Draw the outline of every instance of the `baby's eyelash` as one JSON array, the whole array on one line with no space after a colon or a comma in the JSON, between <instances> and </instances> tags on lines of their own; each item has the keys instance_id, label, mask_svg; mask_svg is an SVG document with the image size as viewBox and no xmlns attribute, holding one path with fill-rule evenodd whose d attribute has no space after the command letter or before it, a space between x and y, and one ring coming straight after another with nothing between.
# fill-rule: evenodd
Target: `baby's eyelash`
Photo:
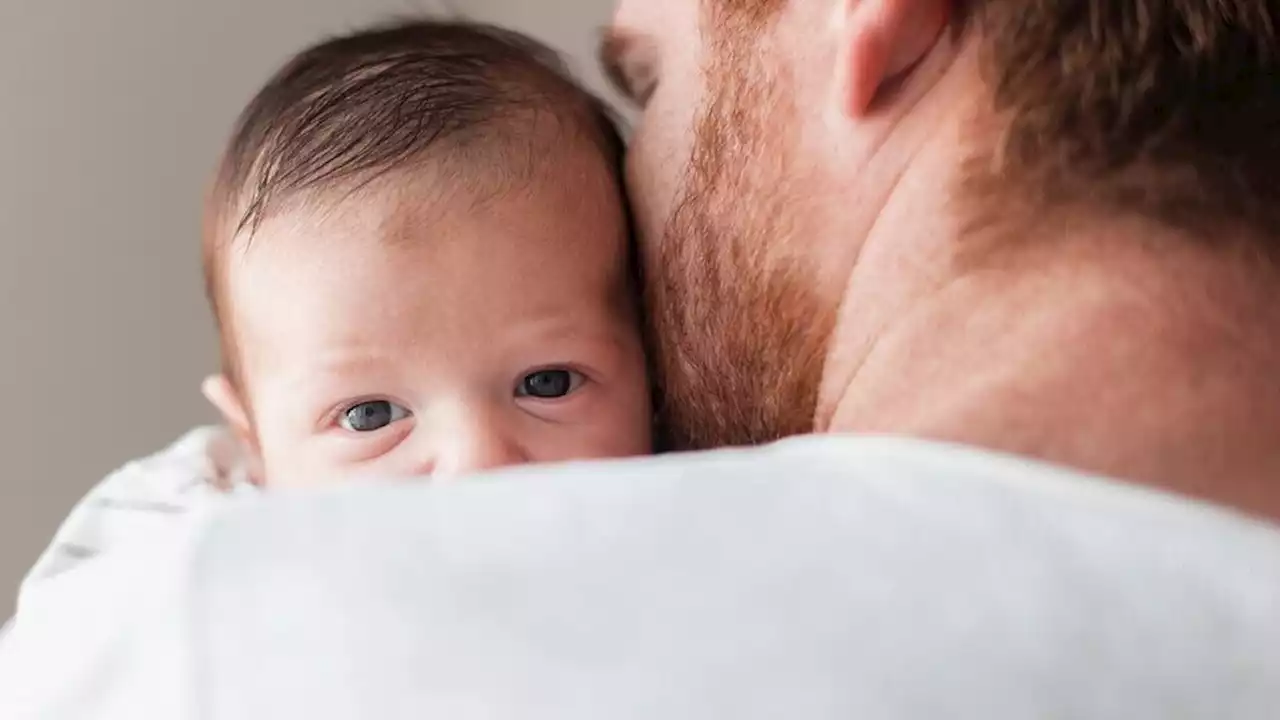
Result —
<instances>
[{"instance_id":1,"label":"baby's eyelash","mask_svg":"<svg viewBox=\"0 0 1280 720\"><path fill-rule=\"evenodd\" d=\"M376 395L361 396L343 401L332 406L321 415L317 423L320 429L330 429L338 427L344 416L357 406L365 403L383 401L408 408L408 405L389 396Z\"/></svg>"}]
</instances>

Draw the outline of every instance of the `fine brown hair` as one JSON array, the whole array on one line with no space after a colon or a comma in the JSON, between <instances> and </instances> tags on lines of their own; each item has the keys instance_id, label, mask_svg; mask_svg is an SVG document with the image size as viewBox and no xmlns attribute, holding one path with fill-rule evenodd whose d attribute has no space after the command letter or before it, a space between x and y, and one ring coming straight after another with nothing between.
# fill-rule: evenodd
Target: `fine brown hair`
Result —
<instances>
[{"instance_id":1,"label":"fine brown hair","mask_svg":"<svg viewBox=\"0 0 1280 720\"><path fill-rule=\"evenodd\" d=\"M480 145L482 154L467 153L466 160L489 170L513 163L528 165L535 150L532 125L539 118L552 117L559 129L584 136L602 152L618 178L625 148L613 118L604 104L574 82L557 53L527 36L486 24L412 18L321 41L290 59L260 90L241 113L220 162L206 203L202 244L206 289L222 344L222 370L235 384L239 381L232 329L225 294L227 256L235 241L248 242L257 226L294 197L339 186L358 186L432 156L439 159Z\"/></svg>"},{"instance_id":2,"label":"fine brown hair","mask_svg":"<svg viewBox=\"0 0 1280 720\"><path fill-rule=\"evenodd\" d=\"M993 126L969 165L961 192L993 215L1017 212L1028 218L1063 207L1080 206L1148 218L1209 240L1226 234L1245 235L1271 246L1280 231L1280 184L1275 177L1280 158L1280 1L1264 0L956 0L958 31L977 37ZM765 28L787 0L703 0L720 9L736 31Z\"/></svg>"}]
</instances>

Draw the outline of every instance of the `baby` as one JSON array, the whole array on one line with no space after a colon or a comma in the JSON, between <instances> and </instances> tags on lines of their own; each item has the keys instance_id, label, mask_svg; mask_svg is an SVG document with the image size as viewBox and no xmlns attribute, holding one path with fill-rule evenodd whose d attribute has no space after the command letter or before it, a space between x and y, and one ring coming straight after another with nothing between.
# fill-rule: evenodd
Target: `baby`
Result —
<instances>
[{"instance_id":1,"label":"baby","mask_svg":"<svg viewBox=\"0 0 1280 720\"><path fill-rule=\"evenodd\" d=\"M569 79L553 52L517 34L473 24L417 21L364 31L318 44L293 59L254 97L235 128L206 204L203 242L207 287L222 341L223 372L203 385L239 443L222 429L198 428L153 458L130 463L101 482L74 509L22 584L19 623L39 623L45 607L76 607L97 597L76 583L52 582L128 545L157 545L187 518L256 488L314 485L362 477L445 476L523 462L627 456L651 451L651 412L619 174L623 145L603 106ZM76 573L81 582L115 587L111 574Z\"/></svg>"},{"instance_id":2,"label":"baby","mask_svg":"<svg viewBox=\"0 0 1280 720\"><path fill-rule=\"evenodd\" d=\"M445 476L519 463L644 454L651 450L651 412L619 174L622 143L602 104L567 78L554 53L517 34L467 23L415 21L372 29L320 43L295 57L269 81L241 114L206 205L203 245L207 287L221 337L223 373L204 382L204 391L247 450L255 483L275 487L321 484L357 477Z\"/></svg>"}]
</instances>

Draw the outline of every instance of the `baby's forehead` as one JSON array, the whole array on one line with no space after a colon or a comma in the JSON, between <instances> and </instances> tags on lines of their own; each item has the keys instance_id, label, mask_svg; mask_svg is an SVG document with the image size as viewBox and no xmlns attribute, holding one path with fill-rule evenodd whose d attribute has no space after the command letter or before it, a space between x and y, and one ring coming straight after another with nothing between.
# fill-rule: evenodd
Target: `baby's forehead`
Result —
<instances>
[{"instance_id":1,"label":"baby's forehead","mask_svg":"<svg viewBox=\"0 0 1280 720\"><path fill-rule=\"evenodd\" d=\"M541 182L497 195L480 196L443 184L440 177L415 181L387 177L354 193L300 203L265 220L234 263L229 278L230 305L252 366L260 367L345 347L429 342L443 346L460 337L495 337L516 326L533 327L547 318L565 318L584 327L631 322L627 260L627 230L615 190L598 183Z\"/></svg>"},{"instance_id":2,"label":"baby's forehead","mask_svg":"<svg viewBox=\"0 0 1280 720\"><path fill-rule=\"evenodd\" d=\"M298 193L278 203L260 224L237 233L230 249L245 259L267 247L340 240L371 245L370 251L417 242L439 243L449 241L441 227L480 222L497 215L523 214L523 221L505 229L518 236L526 224L555 222L566 231L582 224L598 231L602 225L619 225L624 222L622 187L610 162L594 144L566 139L530 152L498 151L476 144L364 177L359 177ZM563 239L574 240L577 233L569 232Z\"/></svg>"},{"instance_id":3,"label":"baby's forehead","mask_svg":"<svg viewBox=\"0 0 1280 720\"><path fill-rule=\"evenodd\" d=\"M235 295L254 291L253 285L279 288L307 276L330 278L345 268L353 272L380 264L405 264L448 268L450 273L474 277L478 287L506 275L519 274L521 267L540 269L549 276L568 266L584 278L623 275L629 239L619 188L606 161L592 148L567 146L537 169L489 167L480 173L464 163L466 157L445 162L423 162L388 172L367 182L328 188L296 197L278 209L234 244L229 271L230 291Z\"/></svg>"}]
</instances>

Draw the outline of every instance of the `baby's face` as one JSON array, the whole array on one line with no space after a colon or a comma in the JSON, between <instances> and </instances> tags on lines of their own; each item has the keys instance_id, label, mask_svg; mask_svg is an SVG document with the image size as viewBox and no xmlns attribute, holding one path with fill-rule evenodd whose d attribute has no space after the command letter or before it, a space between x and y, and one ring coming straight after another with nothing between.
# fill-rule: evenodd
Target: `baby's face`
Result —
<instances>
[{"instance_id":1,"label":"baby's face","mask_svg":"<svg viewBox=\"0 0 1280 720\"><path fill-rule=\"evenodd\" d=\"M626 236L621 206L601 162L584 158L563 164L543 178L496 195L451 188L429 169L390 176L351 196L300 205L265 222L231 261L229 290L247 403L266 483L270 486L309 485L356 478L457 474L511 464L643 454L651 450L651 414L642 345L626 279Z\"/></svg>"}]
</instances>

